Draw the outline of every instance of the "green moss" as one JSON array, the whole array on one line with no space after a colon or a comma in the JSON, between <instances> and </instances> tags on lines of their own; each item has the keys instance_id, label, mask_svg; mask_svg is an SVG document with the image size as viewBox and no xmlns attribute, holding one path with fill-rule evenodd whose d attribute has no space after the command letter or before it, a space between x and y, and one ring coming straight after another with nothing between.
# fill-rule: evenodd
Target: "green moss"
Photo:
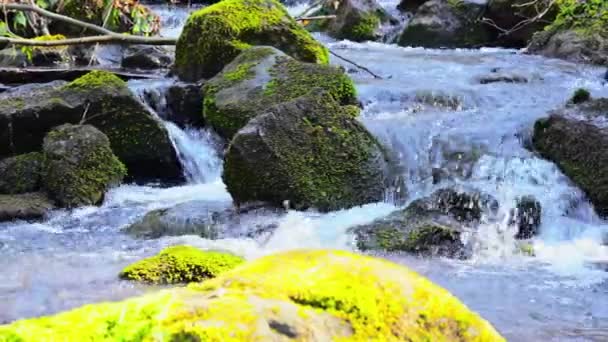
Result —
<instances>
[{"instance_id":1,"label":"green moss","mask_svg":"<svg viewBox=\"0 0 608 342\"><path fill-rule=\"evenodd\" d=\"M36 191L39 190L44 158L42 154L38 152L34 152L26 154L20 155L14 157L0 160L0 193L9 194L17 194Z\"/></svg>"},{"instance_id":2,"label":"green moss","mask_svg":"<svg viewBox=\"0 0 608 342\"><path fill-rule=\"evenodd\" d=\"M591 99L591 95L589 91L588 90L583 88L578 88L574 93L570 100L571 103L575 104L579 104L587 101Z\"/></svg>"},{"instance_id":3,"label":"green moss","mask_svg":"<svg viewBox=\"0 0 608 342\"><path fill-rule=\"evenodd\" d=\"M365 13L357 23L351 29L350 27L350 32L343 33L346 35L349 35L352 40L358 41L375 40L376 38L376 31L379 27L381 21L375 13Z\"/></svg>"},{"instance_id":4,"label":"green moss","mask_svg":"<svg viewBox=\"0 0 608 342\"><path fill-rule=\"evenodd\" d=\"M270 69L253 71L255 67L273 51L256 47L245 52L241 55L219 75L213 79L204 86L204 94L203 113L205 120L213 126L216 131L226 138L230 138L252 118L273 105L291 100L308 93L313 89L320 88L327 90L333 98L343 105L356 104L356 90L352 81L343 71L336 67L300 62L286 56L277 57ZM259 88L253 89L247 98L238 103L218 107L216 98L219 92L224 90L229 91L242 81L256 77L256 73L268 73L268 81ZM350 109L351 114L359 113Z\"/></svg>"},{"instance_id":5,"label":"green moss","mask_svg":"<svg viewBox=\"0 0 608 342\"><path fill-rule=\"evenodd\" d=\"M116 75L110 72L99 70L95 70L71 82L65 86L66 89L73 90L84 90L88 91L93 90L100 88L122 87L126 87L126 83Z\"/></svg>"},{"instance_id":6,"label":"green moss","mask_svg":"<svg viewBox=\"0 0 608 342\"><path fill-rule=\"evenodd\" d=\"M108 188L121 182L127 172L125 167L112 152L108 138L92 126L75 126L67 124L58 127L52 131L45 137L44 148L45 168L43 180L44 187L59 205L70 208L85 205L98 204L103 198L105 192Z\"/></svg>"},{"instance_id":7,"label":"green moss","mask_svg":"<svg viewBox=\"0 0 608 342\"><path fill-rule=\"evenodd\" d=\"M174 246L165 249L157 255L137 262L125 268L120 274L120 278L156 284L175 284L182 283L197 282L216 277L220 274L234 268L245 261L242 258L231 254L219 252L205 251L189 246Z\"/></svg>"},{"instance_id":8,"label":"green moss","mask_svg":"<svg viewBox=\"0 0 608 342\"><path fill-rule=\"evenodd\" d=\"M558 8L558 15L552 24L547 26L546 29L551 31L573 29L584 36L596 34L608 35L608 3L604 0L590 0L586 1L572 0L558 0L556 4Z\"/></svg>"},{"instance_id":9,"label":"green moss","mask_svg":"<svg viewBox=\"0 0 608 342\"><path fill-rule=\"evenodd\" d=\"M177 288L161 291L118 303L105 303L90 305L53 316L20 321L0 328L0 340L40 341L44 340L83 341L268 341L292 339L302 341L431 341L498 342L505 341L490 324L471 311L450 293L409 269L384 260L358 255L343 251L294 251L265 257L246 264L213 280L183 288Z\"/></svg>"},{"instance_id":10,"label":"green moss","mask_svg":"<svg viewBox=\"0 0 608 342\"><path fill-rule=\"evenodd\" d=\"M243 51L254 45L269 45L281 49L293 57L304 61L320 63L328 63L328 50L319 43L306 31L290 17L285 8L277 0L226 0L195 12L190 16L178 41L176 49L176 59L175 63L176 71L181 78L193 81L205 77L210 77L221 71L223 67L231 61Z\"/></svg>"},{"instance_id":11,"label":"green moss","mask_svg":"<svg viewBox=\"0 0 608 342\"><path fill-rule=\"evenodd\" d=\"M46 35L35 37L34 40L39 41L50 41L63 40L67 38L63 35L61 34L56 34L54 35Z\"/></svg>"}]
</instances>

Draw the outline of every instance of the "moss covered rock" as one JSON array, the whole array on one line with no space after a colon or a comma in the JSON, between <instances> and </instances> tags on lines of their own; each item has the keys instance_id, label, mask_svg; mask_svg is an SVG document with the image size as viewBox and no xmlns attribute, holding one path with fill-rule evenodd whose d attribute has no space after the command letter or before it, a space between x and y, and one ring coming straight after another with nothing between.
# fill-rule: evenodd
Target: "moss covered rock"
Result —
<instances>
[{"instance_id":1,"label":"moss covered rock","mask_svg":"<svg viewBox=\"0 0 608 342\"><path fill-rule=\"evenodd\" d=\"M55 203L42 193L36 192L34 193L28 193L12 195L0 195L0 222L16 220L35 220L42 219L48 211L55 208ZM0 334L0 341L2 340Z\"/></svg>"},{"instance_id":2,"label":"moss covered rock","mask_svg":"<svg viewBox=\"0 0 608 342\"><path fill-rule=\"evenodd\" d=\"M566 175L587 194L599 214L605 217L608 216L608 168L604 167L608 164L608 132L606 132L604 121L607 117L608 111L608 97L599 99L592 99L579 104L570 103L563 109L552 113L549 117L538 120L534 126L533 144L537 151L545 158L555 163L562 171Z\"/></svg>"},{"instance_id":3,"label":"moss covered rock","mask_svg":"<svg viewBox=\"0 0 608 342\"><path fill-rule=\"evenodd\" d=\"M40 187L41 176L43 169L43 157L41 153L35 152L34 152L0 160L0 194L17 194L37 191Z\"/></svg>"},{"instance_id":4,"label":"moss covered rock","mask_svg":"<svg viewBox=\"0 0 608 342\"><path fill-rule=\"evenodd\" d=\"M356 92L353 84L349 77L339 68L309 63L301 63L270 47L254 47L244 52L231 63L218 75L204 85L204 118L219 134L229 139L252 118L265 112L270 106L297 98L308 93L316 87L326 89L335 100L344 105L356 103Z\"/></svg>"},{"instance_id":5,"label":"moss covered rock","mask_svg":"<svg viewBox=\"0 0 608 342\"><path fill-rule=\"evenodd\" d=\"M462 341L495 342L505 341L490 324L471 311L450 293L409 269L383 260L342 251L295 251L268 256L246 264L215 279L185 288L169 289L118 303L106 303L90 305L53 316L20 321L0 327L0 340L30 341L51 340L60 338L64 341L131 340L192 341L323 341L337 340L362 341Z\"/></svg>"},{"instance_id":6,"label":"moss covered rock","mask_svg":"<svg viewBox=\"0 0 608 342\"><path fill-rule=\"evenodd\" d=\"M214 278L223 273L234 268L244 262L243 258L228 253L211 251L203 251L194 247L188 246L174 246L162 250L158 255L138 261L122 270L119 276L124 279L156 284L174 284L195 282L199 282L208 279Z\"/></svg>"},{"instance_id":7,"label":"moss covered rock","mask_svg":"<svg viewBox=\"0 0 608 342\"><path fill-rule=\"evenodd\" d=\"M43 183L45 189L49 194L60 206L70 208L85 205L91 205L98 204L103 198L105 192L108 188L121 182L126 173L126 169L113 153L108 138L100 131L91 125L77 125L65 124L54 129L48 133L44 140L43 149L45 164Z\"/></svg>"},{"instance_id":8,"label":"moss covered rock","mask_svg":"<svg viewBox=\"0 0 608 342\"><path fill-rule=\"evenodd\" d=\"M414 201L406 208L395 212L386 217L366 225L355 227L351 229L355 236L357 246L360 250L401 251L425 255L438 255L452 257L466 257L468 253L461 241L460 236L463 231L463 224L472 225L478 221L484 212L491 212L497 209L498 203L489 196L475 191L468 192L449 189L441 189L427 197Z\"/></svg>"},{"instance_id":9,"label":"moss covered rock","mask_svg":"<svg viewBox=\"0 0 608 342\"><path fill-rule=\"evenodd\" d=\"M419 46L431 48L446 47L450 48L469 47L479 47L491 42L494 38L489 26L482 24L480 20L485 10L485 4L473 1L431 0L421 5L398 39L398 44L402 46Z\"/></svg>"},{"instance_id":10,"label":"moss covered rock","mask_svg":"<svg viewBox=\"0 0 608 342\"><path fill-rule=\"evenodd\" d=\"M593 63L601 65L608 65L608 1L599 1L557 0L555 4L557 15L554 21L542 31L535 34L528 49L530 52L540 54L545 56L565 59L571 61Z\"/></svg>"},{"instance_id":11,"label":"moss covered rock","mask_svg":"<svg viewBox=\"0 0 608 342\"><path fill-rule=\"evenodd\" d=\"M318 89L312 93L272 107L252 120L235 135L226 153L223 178L228 190L237 204L260 201L281 207L287 200L293 208L303 209L311 207L326 211L349 207L382 200L387 179L387 158L384 150L376 139L357 121L349 107L341 107L328 92Z\"/></svg>"},{"instance_id":12,"label":"moss covered rock","mask_svg":"<svg viewBox=\"0 0 608 342\"><path fill-rule=\"evenodd\" d=\"M178 181L183 179L182 169L176 152L165 128L132 93L125 82L113 74L105 71L93 71L69 83L56 82L42 85L30 85L17 88L0 95L0 156L7 156L41 150L43 137L54 127L66 123L77 124L82 123L93 125L107 135L114 153L127 166L129 179L142 180L156 179L172 181Z\"/></svg>"},{"instance_id":13,"label":"moss covered rock","mask_svg":"<svg viewBox=\"0 0 608 342\"><path fill-rule=\"evenodd\" d=\"M175 71L180 78L187 81L196 81L202 78L209 78L221 71L223 67L229 63L243 51L254 45L267 45L276 47L291 56L301 61L324 64L328 62L328 50L318 42L288 14L286 9L276 0L225 0L195 12L190 16L177 43L176 52Z\"/></svg>"},{"instance_id":14,"label":"moss covered rock","mask_svg":"<svg viewBox=\"0 0 608 342\"><path fill-rule=\"evenodd\" d=\"M324 2L322 8L313 15L336 15L334 19L316 20L308 25L309 29L313 31L322 31L326 32L331 36L338 39L346 39L359 42L364 41L374 41L381 40L384 35L382 28L386 26L394 25L398 24L398 20L394 18L381 6L374 0L345 0L339 2L337 8L334 7L335 3L330 1Z\"/></svg>"}]
</instances>

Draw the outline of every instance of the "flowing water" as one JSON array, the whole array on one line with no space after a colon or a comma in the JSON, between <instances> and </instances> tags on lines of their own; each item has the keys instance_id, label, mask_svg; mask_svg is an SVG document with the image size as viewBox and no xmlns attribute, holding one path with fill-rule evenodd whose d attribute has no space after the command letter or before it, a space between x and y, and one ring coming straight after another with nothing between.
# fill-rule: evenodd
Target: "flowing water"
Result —
<instances>
[{"instance_id":1,"label":"flowing water","mask_svg":"<svg viewBox=\"0 0 608 342\"><path fill-rule=\"evenodd\" d=\"M458 261L437 258L425 259L396 254L381 256L410 267L446 288L492 323L511 341L608 341L608 274L600 266L608 263L608 250L603 244L608 225L596 216L581 192L553 165L526 149L534 121L546 115L549 110L560 107L576 88L585 87L595 96L608 96L608 86L601 83L601 69L522 54L518 51L497 49L467 50L429 50L374 43L336 42L321 36L322 40L334 51L367 67L384 78L378 80L348 64L343 64L354 80L365 108L360 121L399 155L407 180L408 201L446 186L481 189L501 201L498 215L479 228L479 233L467 237L473 242L474 254L472 260ZM307 247L353 249L352 238L346 230L353 225L370 222L397 209L393 203L378 203L326 214L292 211L284 214L254 213L244 216L229 238L213 241L191 236L163 238L156 240L135 240L121 233L121 229L140 218L148 211L194 200L203 200L229 205L231 200L221 180L221 152L212 133L178 126L164 121L184 167L188 184L176 187L124 185L109 192L102 206L53 212L47 221L39 223L16 222L0 224L0 267L3 271L0 283L0 322L52 313L95 301L115 300L152 290L148 287L120 281L115 277L123 266L173 244L186 243L201 247L228 250L250 259L280 250ZM506 214L514 207L516 198L531 194L543 205L541 234L532 241L536 257L522 256L514 240L515 229L507 224ZM164 90L172 80L130 82L130 87L158 111L159 120L163 120L162 105ZM172 8L162 12L166 35L177 35L188 10ZM528 83L480 83L479 79L495 70L527 77ZM278 227L274 232L261 235L244 234L256 222L275 222ZM433 169L448 169L441 179L434 177ZM152 104L145 92L156 93Z\"/></svg>"}]
</instances>

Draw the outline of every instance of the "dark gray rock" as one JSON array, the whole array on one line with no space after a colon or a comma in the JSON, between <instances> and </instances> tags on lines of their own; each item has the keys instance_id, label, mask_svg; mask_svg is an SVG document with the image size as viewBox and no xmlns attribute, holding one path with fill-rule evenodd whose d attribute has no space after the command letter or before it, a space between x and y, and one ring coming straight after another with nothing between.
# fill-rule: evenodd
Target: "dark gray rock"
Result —
<instances>
[{"instance_id":1,"label":"dark gray rock","mask_svg":"<svg viewBox=\"0 0 608 342\"><path fill-rule=\"evenodd\" d=\"M166 119L171 121L182 127L186 126L199 127L203 127L205 124L203 116L203 97L201 85L197 84L177 83L169 87L166 94Z\"/></svg>"},{"instance_id":2,"label":"dark gray rock","mask_svg":"<svg viewBox=\"0 0 608 342\"><path fill-rule=\"evenodd\" d=\"M39 190L41 182L41 177L43 170L43 157L41 153L35 152L25 154L0 160L0 194L14 194L34 192Z\"/></svg>"},{"instance_id":3,"label":"dark gray rock","mask_svg":"<svg viewBox=\"0 0 608 342\"><path fill-rule=\"evenodd\" d=\"M515 237L518 239L528 239L538 235L541 223L542 209L541 204L532 196L525 196L518 199L516 207L510 214L509 224L513 225L514 224L518 226L518 232Z\"/></svg>"},{"instance_id":4,"label":"dark gray rock","mask_svg":"<svg viewBox=\"0 0 608 342\"><path fill-rule=\"evenodd\" d=\"M54 203L45 195L41 193L25 193L27 194L7 195L0 195L0 222L16 220L38 220L43 218L47 212L55 208Z\"/></svg>"},{"instance_id":5,"label":"dark gray rock","mask_svg":"<svg viewBox=\"0 0 608 342\"><path fill-rule=\"evenodd\" d=\"M169 68L173 61L169 51L161 47L155 46L132 46L125 50L121 63L122 68L139 69L165 69Z\"/></svg>"}]
</instances>

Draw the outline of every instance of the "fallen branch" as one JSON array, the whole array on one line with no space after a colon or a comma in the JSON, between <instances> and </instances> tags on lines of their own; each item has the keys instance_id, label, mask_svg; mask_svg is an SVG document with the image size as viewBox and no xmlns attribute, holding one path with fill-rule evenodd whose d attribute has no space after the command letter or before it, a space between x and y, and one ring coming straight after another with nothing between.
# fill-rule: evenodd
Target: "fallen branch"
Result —
<instances>
[{"instance_id":1,"label":"fallen branch","mask_svg":"<svg viewBox=\"0 0 608 342\"><path fill-rule=\"evenodd\" d=\"M175 38L153 37L146 37L118 34L115 33L110 35L90 36L78 38L72 38L56 40L51 40L47 41L31 39L0 37L0 43L5 43L24 46L36 46L47 47L72 45L103 44L124 44L159 45L176 45L177 39Z\"/></svg>"},{"instance_id":2,"label":"fallen branch","mask_svg":"<svg viewBox=\"0 0 608 342\"><path fill-rule=\"evenodd\" d=\"M365 71L377 79L382 79L382 77L374 73L369 69L356 63L355 62L344 57L339 55L331 50L329 50L329 53L342 60L353 65L358 68Z\"/></svg>"},{"instance_id":3,"label":"fallen branch","mask_svg":"<svg viewBox=\"0 0 608 342\"><path fill-rule=\"evenodd\" d=\"M335 19L336 17L336 15L323 15L319 16L303 17L299 17L294 20L298 21L305 21L316 20Z\"/></svg>"},{"instance_id":4,"label":"fallen branch","mask_svg":"<svg viewBox=\"0 0 608 342\"><path fill-rule=\"evenodd\" d=\"M100 26L55 13L41 8L35 5L21 4L1 4L5 10L12 10L30 12L34 12L44 17L63 22L102 34L99 36L92 36L59 40L47 41L27 39L0 37L0 43L5 43L22 45L27 46L53 46L102 43L103 44L108 44L123 43L149 45L175 45L177 40L174 38L152 37L137 36L117 33Z\"/></svg>"}]
</instances>

